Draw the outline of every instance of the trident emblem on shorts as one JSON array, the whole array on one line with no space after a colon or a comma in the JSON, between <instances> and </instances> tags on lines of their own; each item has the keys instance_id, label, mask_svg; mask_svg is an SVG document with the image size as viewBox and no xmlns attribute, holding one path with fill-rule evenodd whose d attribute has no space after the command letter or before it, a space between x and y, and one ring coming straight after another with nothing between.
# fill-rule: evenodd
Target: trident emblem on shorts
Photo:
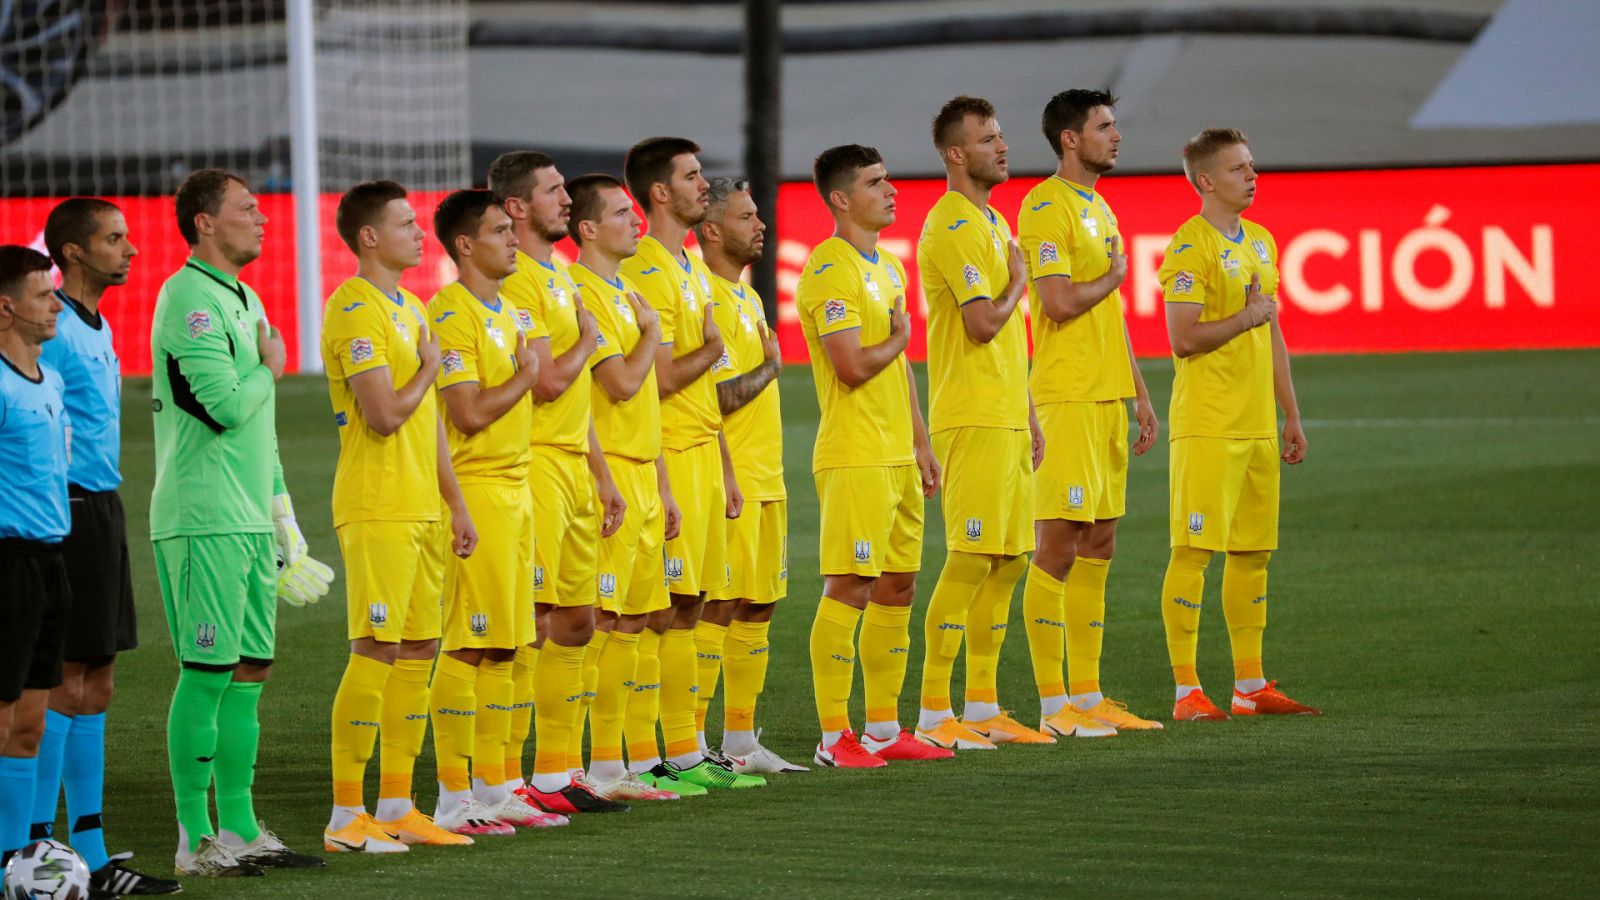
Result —
<instances>
[{"instance_id":1,"label":"trident emblem on shorts","mask_svg":"<svg viewBox=\"0 0 1600 900\"><path fill-rule=\"evenodd\" d=\"M536 565L534 569L534 584L535 590L542 590L545 582L545 568L541 565Z\"/></svg>"},{"instance_id":2,"label":"trident emblem on shorts","mask_svg":"<svg viewBox=\"0 0 1600 900\"><path fill-rule=\"evenodd\" d=\"M1195 512L1189 514L1188 519L1188 529L1191 534L1199 535L1203 530L1204 514Z\"/></svg>"},{"instance_id":3,"label":"trident emblem on shorts","mask_svg":"<svg viewBox=\"0 0 1600 900\"><path fill-rule=\"evenodd\" d=\"M982 534L982 521L980 518L972 517L966 519L965 526L965 534L968 540L976 540L980 538Z\"/></svg>"},{"instance_id":4,"label":"trident emblem on shorts","mask_svg":"<svg viewBox=\"0 0 1600 900\"><path fill-rule=\"evenodd\" d=\"M369 621L375 627L381 627L385 625L387 621L388 610L386 603L373 603L369 605Z\"/></svg>"},{"instance_id":5,"label":"trident emblem on shorts","mask_svg":"<svg viewBox=\"0 0 1600 900\"><path fill-rule=\"evenodd\" d=\"M1078 485L1073 485L1068 487L1067 497L1070 508L1080 508L1084 505L1085 495L1085 491L1083 487Z\"/></svg>"},{"instance_id":6,"label":"trident emblem on shorts","mask_svg":"<svg viewBox=\"0 0 1600 900\"><path fill-rule=\"evenodd\" d=\"M202 623L197 625L196 646L204 648L211 648L215 646L217 629L215 625Z\"/></svg>"},{"instance_id":7,"label":"trident emblem on shorts","mask_svg":"<svg viewBox=\"0 0 1600 900\"><path fill-rule=\"evenodd\" d=\"M617 584L617 580L615 575L611 573L601 573L598 578L598 589L601 596L609 598L614 597Z\"/></svg>"},{"instance_id":8,"label":"trident emblem on shorts","mask_svg":"<svg viewBox=\"0 0 1600 900\"><path fill-rule=\"evenodd\" d=\"M471 615L469 619L469 626L472 633L476 636L482 636L486 634L488 630L488 617L486 613L479 612Z\"/></svg>"},{"instance_id":9,"label":"trident emblem on shorts","mask_svg":"<svg viewBox=\"0 0 1600 900\"><path fill-rule=\"evenodd\" d=\"M682 558L676 557L669 557L665 559L664 568L667 579L674 581L681 579L684 573L684 563Z\"/></svg>"},{"instance_id":10,"label":"trident emblem on shorts","mask_svg":"<svg viewBox=\"0 0 1600 900\"><path fill-rule=\"evenodd\" d=\"M854 557L857 562L869 562L871 558L871 546L870 541L864 540L858 540L854 542Z\"/></svg>"}]
</instances>

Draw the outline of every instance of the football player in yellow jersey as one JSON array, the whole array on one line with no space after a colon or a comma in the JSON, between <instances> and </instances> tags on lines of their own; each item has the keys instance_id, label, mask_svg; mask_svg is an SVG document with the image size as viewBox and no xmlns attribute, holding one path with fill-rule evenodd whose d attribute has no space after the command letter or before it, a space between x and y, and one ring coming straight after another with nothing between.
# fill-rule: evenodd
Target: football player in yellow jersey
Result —
<instances>
[{"instance_id":1,"label":"football player in yellow jersey","mask_svg":"<svg viewBox=\"0 0 1600 900\"><path fill-rule=\"evenodd\" d=\"M1162 725L1134 715L1100 691L1099 667L1105 618L1105 588L1119 521L1124 514L1129 450L1127 399L1133 399L1139 434L1130 449L1142 456L1155 442L1158 424L1131 348L1119 288L1128 272L1115 217L1096 189L1099 178L1114 168L1121 138L1114 117L1115 98L1105 91L1076 89L1058 93L1047 103L1041 120L1045 137L1060 161L1056 173L1029 192L1019 213L1019 234L1029 273L1035 352L1030 384L1047 447L1036 485L1037 548L1024 594L1024 615L1041 707L1042 729L1061 735L1108 736L1115 730L1154 730Z\"/></svg>"},{"instance_id":2,"label":"football player in yellow jersey","mask_svg":"<svg viewBox=\"0 0 1600 900\"><path fill-rule=\"evenodd\" d=\"M635 144L624 159L624 174L630 191L645 213L650 231L620 268L661 319L661 345L657 352L656 373L662 404L663 458L682 517L679 535L667 542L665 566L672 608L652 615L649 627L661 637L661 728L667 761L680 769L683 780L709 788L746 788L765 784L759 776L735 774L720 756L706 757L697 722L697 693L710 691L703 681L715 678L723 641L714 628L696 629L706 594L727 584L726 518L738 518L743 503L723 433L712 367L725 348L712 311L711 277L702 260L684 250L688 231L706 217L707 184L696 156L699 146L683 137L656 137Z\"/></svg>"},{"instance_id":3,"label":"football player in yellow jersey","mask_svg":"<svg viewBox=\"0 0 1600 900\"><path fill-rule=\"evenodd\" d=\"M1162 588L1162 613L1176 686L1175 720L1222 720L1229 717L1203 694L1195 666L1204 572L1214 552L1225 551L1221 598L1235 662L1232 715L1318 714L1317 710L1288 698L1263 676L1262 645L1267 613L1267 564L1278 541L1279 461L1292 465L1303 462L1307 448L1276 305L1278 279L1276 242L1264 228L1241 217L1255 196L1257 174L1245 136L1235 129L1210 129L1189 140L1182 153L1185 174L1202 199L1201 212L1184 223L1171 238L1159 275L1165 297L1168 334L1176 363L1171 408L1170 528L1172 553ZM1274 398L1285 414L1280 447Z\"/></svg>"},{"instance_id":4,"label":"football player in yellow jersey","mask_svg":"<svg viewBox=\"0 0 1600 900\"><path fill-rule=\"evenodd\" d=\"M814 182L835 221L835 234L812 250L797 287L796 301L811 360L821 415L812 461L820 504L820 566L825 582L809 640L815 696L822 736L813 758L819 766L879 768L891 760L949 758L953 751L923 743L898 725L898 705L909 657L909 621L921 555L924 499L937 491L941 475L920 410L915 379L904 354L911 326L905 310L906 279L902 262L878 246L879 233L894 222L896 193L878 150L860 145L842 145L825 150L814 162ZM866 699L865 736L859 739L849 727L848 706L855 665L857 625Z\"/></svg>"},{"instance_id":5,"label":"football player in yellow jersey","mask_svg":"<svg viewBox=\"0 0 1600 900\"><path fill-rule=\"evenodd\" d=\"M1008 179L1007 148L992 103L963 94L945 103L932 122L932 138L947 172L948 190L927 215L916 256L929 311L930 432L945 475L944 510L947 556L924 621L925 652L917 736L928 743L952 749L993 749L997 743L1055 743L1055 738L1016 722L998 706L996 673L1014 590L1027 565L1026 553L1033 548L1033 471L1043 449L1028 394L1026 325L1014 310L1026 291L1026 271L1005 219L988 204L992 189ZM965 709L962 721L954 719L950 698L951 670L965 635L967 648Z\"/></svg>"},{"instance_id":6,"label":"football player in yellow jersey","mask_svg":"<svg viewBox=\"0 0 1600 900\"><path fill-rule=\"evenodd\" d=\"M726 437L746 507L728 526L729 585L711 592L699 627L726 639L721 653L727 680L723 737L720 749L737 772L756 774L807 771L760 745L754 725L756 702L764 686L770 652L768 633L776 602L786 596L788 532L779 390L775 381L783 365L776 333L766 325L761 297L740 279L746 267L762 257L765 231L747 181L720 175L710 180L707 217L694 229L706 263L712 274L715 313L725 344L724 356L712 366ZM701 681L701 719L717 683L713 664L711 679Z\"/></svg>"},{"instance_id":7,"label":"football player in yellow jersey","mask_svg":"<svg viewBox=\"0 0 1600 900\"><path fill-rule=\"evenodd\" d=\"M419 301L399 285L404 271L420 263L423 235L403 187L391 180L360 183L342 195L336 214L336 230L357 259L357 274L337 288L325 303L321 350L341 445L333 488L334 521L345 562L351 654L334 700L332 720L334 808L323 839L328 852L401 852L413 843L452 845L472 843L472 838L443 830L412 804L412 774L427 729L428 683L439 644L443 557L430 544L448 541L457 555L469 556L478 539L452 470L434 387L442 353ZM375 738L381 734L380 785L376 820L363 806L362 783ZM440 534L441 496L448 514L447 530Z\"/></svg>"},{"instance_id":8,"label":"football player in yellow jersey","mask_svg":"<svg viewBox=\"0 0 1600 900\"><path fill-rule=\"evenodd\" d=\"M533 151L515 151L496 158L488 173L489 187L505 205L519 243L518 268L502 285L502 295L531 319L530 340L540 361L540 376L533 392L532 456L529 471L536 542L534 579L538 636L534 644L519 648L514 674L517 706L506 763L508 781L538 806L564 813L582 811L559 793L582 781L581 744L585 715L597 689L599 666L611 623L595 633L599 542L619 527L626 509L593 433L589 362L599 340L595 317L586 310L565 267L553 262L553 243L567 236L571 202L562 176L549 156ZM538 713L536 764L532 781L524 788L521 777L521 752L530 724L524 704L532 700ZM536 683L560 683L559 670L580 666L585 687L577 704L555 691L536 691ZM619 683L605 702L619 705ZM551 720L564 714L571 725Z\"/></svg>"},{"instance_id":9,"label":"football player in yellow jersey","mask_svg":"<svg viewBox=\"0 0 1600 900\"><path fill-rule=\"evenodd\" d=\"M479 531L479 544L471 558L447 561L442 648L431 691L440 795L434 819L442 827L464 834L505 834L511 827L565 824L564 816L546 814L506 787L504 763L512 726L515 649L534 640L533 537L527 482L532 414L530 394L538 379L539 365L515 306L498 295L503 279L515 271L517 243L510 219L493 192L469 189L448 194L435 211L435 234L459 269L459 280L440 289L428 306L443 351L438 381L453 465L467 506ZM581 691L581 672L574 672L573 683L560 685L566 697Z\"/></svg>"}]
</instances>

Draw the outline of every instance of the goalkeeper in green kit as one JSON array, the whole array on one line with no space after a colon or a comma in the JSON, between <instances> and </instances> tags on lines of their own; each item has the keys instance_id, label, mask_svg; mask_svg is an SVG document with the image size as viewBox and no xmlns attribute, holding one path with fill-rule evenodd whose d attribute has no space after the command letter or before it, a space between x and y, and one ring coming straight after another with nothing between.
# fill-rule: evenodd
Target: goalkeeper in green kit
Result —
<instances>
[{"instance_id":1,"label":"goalkeeper in green kit","mask_svg":"<svg viewBox=\"0 0 1600 900\"><path fill-rule=\"evenodd\" d=\"M159 583L174 648L181 666L168 720L168 750L179 828L176 873L209 876L262 875L265 869L322 867L322 859L291 851L255 817L252 789L260 732L258 704L273 661L277 598L297 608L326 594L333 571L309 556L281 475L275 427L275 383L286 365L285 345L267 324L261 299L237 277L260 254L265 218L243 179L217 168L190 173L175 195L178 226L192 254L158 294L151 331L156 476L149 516ZM219 831L212 827L209 792L214 780Z\"/></svg>"}]
</instances>

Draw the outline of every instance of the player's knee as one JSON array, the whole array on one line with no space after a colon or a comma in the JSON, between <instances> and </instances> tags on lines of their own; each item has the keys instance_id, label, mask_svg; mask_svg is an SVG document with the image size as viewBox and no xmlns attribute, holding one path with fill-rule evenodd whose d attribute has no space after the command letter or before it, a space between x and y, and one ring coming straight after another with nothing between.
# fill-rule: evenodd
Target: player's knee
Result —
<instances>
[{"instance_id":1,"label":"player's knee","mask_svg":"<svg viewBox=\"0 0 1600 900\"><path fill-rule=\"evenodd\" d=\"M749 601L740 601L734 613L734 620L751 623L766 623L771 621L776 607L776 603L757 603Z\"/></svg>"},{"instance_id":2,"label":"player's knee","mask_svg":"<svg viewBox=\"0 0 1600 900\"><path fill-rule=\"evenodd\" d=\"M871 597L872 602L887 606L911 606L915 595L916 573L885 573L874 587Z\"/></svg>"},{"instance_id":3,"label":"player's knee","mask_svg":"<svg viewBox=\"0 0 1600 900\"><path fill-rule=\"evenodd\" d=\"M1226 566L1241 571L1255 571L1264 572L1267 568L1272 555L1272 551L1230 551L1227 555Z\"/></svg>"},{"instance_id":4,"label":"player's knee","mask_svg":"<svg viewBox=\"0 0 1600 900\"><path fill-rule=\"evenodd\" d=\"M409 660L431 660L437 656L440 642L438 638L416 640L404 640L399 644L397 657Z\"/></svg>"},{"instance_id":5,"label":"player's knee","mask_svg":"<svg viewBox=\"0 0 1600 900\"><path fill-rule=\"evenodd\" d=\"M1213 552L1209 550L1189 547L1173 547L1168 568L1179 571L1203 574L1211 559Z\"/></svg>"}]
</instances>

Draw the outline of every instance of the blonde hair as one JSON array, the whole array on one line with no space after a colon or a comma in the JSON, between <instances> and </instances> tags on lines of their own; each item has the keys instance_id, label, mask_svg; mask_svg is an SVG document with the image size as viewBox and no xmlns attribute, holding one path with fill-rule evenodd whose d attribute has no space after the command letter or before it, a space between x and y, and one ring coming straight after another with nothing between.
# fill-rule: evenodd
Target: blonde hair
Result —
<instances>
[{"instance_id":1,"label":"blonde hair","mask_svg":"<svg viewBox=\"0 0 1600 900\"><path fill-rule=\"evenodd\" d=\"M1240 144L1248 145L1248 139L1243 131L1232 128L1211 128L1203 131L1186 142L1182 150L1183 173L1198 192L1199 188L1197 178L1198 172L1208 165L1214 156L1225 148Z\"/></svg>"}]
</instances>

